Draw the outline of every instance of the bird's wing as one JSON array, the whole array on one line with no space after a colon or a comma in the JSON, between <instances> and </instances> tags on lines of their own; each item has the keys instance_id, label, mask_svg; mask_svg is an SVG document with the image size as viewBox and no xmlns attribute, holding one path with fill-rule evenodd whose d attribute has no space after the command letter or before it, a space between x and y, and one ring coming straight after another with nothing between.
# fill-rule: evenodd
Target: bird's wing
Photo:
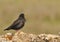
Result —
<instances>
[{"instance_id":1,"label":"bird's wing","mask_svg":"<svg viewBox=\"0 0 60 42\"><path fill-rule=\"evenodd\" d=\"M8 28L4 29L4 32L6 30L10 30L12 26L13 27L16 26L19 22L19 20L17 20L13 22Z\"/></svg>"},{"instance_id":2,"label":"bird's wing","mask_svg":"<svg viewBox=\"0 0 60 42\"><path fill-rule=\"evenodd\" d=\"M18 26L18 27L22 25L23 24L21 20L17 20L13 22L12 25L11 24L8 28L4 29L4 31L7 30L11 30L9 29L16 27L14 26Z\"/></svg>"},{"instance_id":3,"label":"bird's wing","mask_svg":"<svg viewBox=\"0 0 60 42\"><path fill-rule=\"evenodd\" d=\"M17 20L13 22L11 26L12 28L12 26L16 26L17 24L21 23L20 20Z\"/></svg>"},{"instance_id":4,"label":"bird's wing","mask_svg":"<svg viewBox=\"0 0 60 42\"><path fill-rule=\"evenodd\" d=\"M17 25L17 27L21 27L24 26L24 22L22 21L20 21Z\"/></svg>"}]
</instances>

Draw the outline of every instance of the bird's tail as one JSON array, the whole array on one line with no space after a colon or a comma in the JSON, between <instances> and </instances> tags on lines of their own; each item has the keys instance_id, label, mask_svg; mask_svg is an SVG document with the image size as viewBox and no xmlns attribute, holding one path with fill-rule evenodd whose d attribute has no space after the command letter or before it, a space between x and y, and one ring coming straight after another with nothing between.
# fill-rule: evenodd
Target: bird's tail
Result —
<instances>
[{"instance_id":1,"label":"bird's tail","mask_svg":"<svg viewBox=\"0 0 60 42\"><path fill-rule=\"evenodd\" d=\"M10 30L10 28L5 28L7 29L3 29L5 30L3 31Z\"/></svg>"}]
</instances>

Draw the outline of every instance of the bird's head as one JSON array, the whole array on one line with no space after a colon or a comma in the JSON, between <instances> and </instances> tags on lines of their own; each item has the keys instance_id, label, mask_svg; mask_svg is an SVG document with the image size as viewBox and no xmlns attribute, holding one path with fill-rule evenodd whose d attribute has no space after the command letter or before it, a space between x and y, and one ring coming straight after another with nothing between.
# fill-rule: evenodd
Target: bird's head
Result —
<instances>
[{"instance_id":1,"label":"bird's head","mask_svg":"<svg viewBox=\"0 0 60 42\"><path fill-rule=\"evenodd\" d=\"M21 13L19 17L24 17L24 13Z\"/></svg>"},{"instance_id":2,"label":"bird's head","mask_svg":"<svg viewBox=\"0 0 60 42\"><path fill-rule=\"evenodd\" d=\"M26 21L24 14L25 13L21 13L19 17L19 19L23 19L22 18Z\"/></svg>"}]
</instances>

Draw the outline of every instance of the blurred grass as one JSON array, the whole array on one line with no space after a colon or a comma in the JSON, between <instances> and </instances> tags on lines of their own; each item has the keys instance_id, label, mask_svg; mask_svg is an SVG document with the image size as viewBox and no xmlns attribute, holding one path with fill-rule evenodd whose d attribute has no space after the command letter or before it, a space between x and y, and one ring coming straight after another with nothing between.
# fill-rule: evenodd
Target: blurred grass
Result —
<instances>
[{"instance_id":1,"label":"blurred grass","mask_svg":"<svg viewBox=\"0 0 60 42\"><path fill-rule=\"evenodd\" d=\"M0 0L0 34L3 34L7 32L14 32L12 33L16 32L12 30L8 31L3 31L5 28L12 24L14 20L16 20L21 12L24 12L25 14L26 19L26 23L23 29L20 29L23 31L29 33L33 33L37 34L42 33L51 33L58 34L56 33L60 32L60 1L58 0Z\"/></svg>"}]
</instances>

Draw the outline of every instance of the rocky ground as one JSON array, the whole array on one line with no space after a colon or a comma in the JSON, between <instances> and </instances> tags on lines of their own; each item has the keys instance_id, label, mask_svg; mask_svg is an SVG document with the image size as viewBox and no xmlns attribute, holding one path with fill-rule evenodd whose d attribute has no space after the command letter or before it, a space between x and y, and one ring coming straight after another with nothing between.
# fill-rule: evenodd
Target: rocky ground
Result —
<instances>
[{"instance_id":1,"label":"rocky ground","mask_svg":"<svg viewBox=\"0 0 60 42\"><path fill-rule=\"evenodd\" d=\"M43 33L45 34L40 34L38 35L34 34L30 34L18 31L18 32L13 35L12 33L7 33L4 35L0 35L0 42L60 42L60 36L59 35L47 34Z\"/></svg>"}]
</instances>

